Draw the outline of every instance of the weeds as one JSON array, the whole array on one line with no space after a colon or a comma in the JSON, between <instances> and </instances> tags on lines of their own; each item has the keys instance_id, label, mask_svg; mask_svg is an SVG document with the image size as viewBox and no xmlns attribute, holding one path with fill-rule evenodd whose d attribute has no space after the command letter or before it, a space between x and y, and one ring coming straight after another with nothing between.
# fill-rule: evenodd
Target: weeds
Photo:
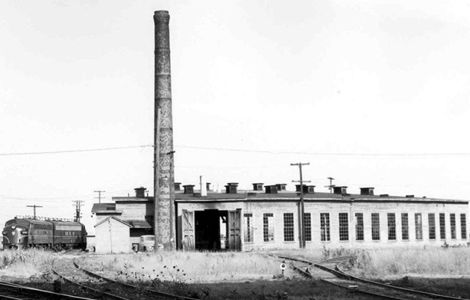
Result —
<instances>
[{"instance_id":1,"label":"weeds","mask_svg":"<svg viewBox=\"0 0 470 300\"><path fill-rule=\"evenodd\" d=\"M55 257L53 253L37 249L28 249L26 250L5 250L0 252L0 273L7 276L26 277L37 275L50 269Z\"/></svg>"}]
</instances>

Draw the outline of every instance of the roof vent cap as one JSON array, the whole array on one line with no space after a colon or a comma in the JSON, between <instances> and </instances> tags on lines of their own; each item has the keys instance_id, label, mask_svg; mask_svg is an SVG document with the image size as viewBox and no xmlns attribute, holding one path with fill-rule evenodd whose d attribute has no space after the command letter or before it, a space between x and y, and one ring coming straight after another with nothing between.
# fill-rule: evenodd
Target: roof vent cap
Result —
<instances>
[{"instance_id":1,"label":"roof vent cap","mask_svg":"<svg viewBox=\"0 0 470 300\"><path fill-rule=\"evenodd\" d=\"M135 190L136 198L143 198L145 197L145 193L146 189L145 187L140 187L133 189Z\"/></svg>"},{"instance_id":2,"label":"roof vent cap","mask_svg":"<svg viewBox=\"0 0 470 300\"><path fill-rule=\"evenodd\" d=\"M380 194L379 197L384 197L382 198L389 197L389 194Z\"/></svg>"},{"instance_id":3,"label":"roof vent cap","mask_svg":"<svg viewBox=\"0 0 470 300\"><path fill-rule=\"evenodd\" d=\"M226 187L225 185L226 191L226 193L229 194L237 194L237 191L238 183L230 182L231 183L227 183Z\"/></svg>"},{"instance_id":4,"label":"roof vent cap","mask_svg":"<svg viewBox=\"0 0 470 300\"><path fill-rule=\"evenodd\" d=\"M411 195L406 195L406 198L414 198L414 195L410 194Z\"/></svg>"},{"instance_id":5,"label":"roof vent cap","mask_svg":"<svg viewBox=\"0 0 470 300\"><path fill-rule=\"evenodd\" d=\"M374 195L374 187L361 187L360 190L360 195Z\"/></svg>"},{"instance_id":6,"label":"roof vent cap","mask_svg":"<svg viewBox=\"0 0 470 300\"><path fill-rule=\"evenodd\" d=\"M184 190L184 194L193 194L194 192L194 186L196 185L183 185Z\"/></svg>"},{"instance_id":7,"label":"roof vent cap","mask_svg":"<svg viewBox=\"0 0 470 300\"><path fill-rule=\"evenodd\" d=\"M308 184L306 193L315 193L315 185L309 185Z\"/></svg>"},{"instance_id":8,"label":"roof vent cap","mask_svg":"<svg viewBox=\"0 0 470 300\"><path fill-rule=\"evenodd\" d=\"M265 186L266 195L267 194L277 194L278 192L277 185L267 185L269 186Z\"/></svg>"},{"instance_id":9,"label":"roof vent cap","mask_svg":"<svg viewBox=\"0 0 470 300\"><path fill-rule=\"evenodd\" d=\"M253 190L256 191L262 191L263 189L263 187L264 183L253 183Z\"/></svg>"},{"instance_id":10,"label":"roof vent cap","mask_svg":"<svg viewBox=\"0 0 470 300\"><path fill-rule=\"evenodd\" d=\"M175 182L174 185L174 190L177 191L181 191L181 183L179 182Z\"/></svg>"},{"instance_id":11,"label":"roof vent cap","mask_svg":"<svg viewBox=\"0 0 470 300\"><path fill-rule=\"evenodd\" d=\"M334 194L346 195L347 193L347 186L334 186L333 189Z\"/></svg>"}]
</instances>

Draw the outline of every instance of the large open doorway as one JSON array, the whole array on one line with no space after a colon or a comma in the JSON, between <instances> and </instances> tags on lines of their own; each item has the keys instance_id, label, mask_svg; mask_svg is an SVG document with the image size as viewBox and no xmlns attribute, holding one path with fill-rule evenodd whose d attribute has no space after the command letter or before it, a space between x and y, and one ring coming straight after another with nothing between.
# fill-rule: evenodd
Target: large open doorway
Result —
<instances>
[{"instance_id":1,"label":"large open doorway","mask_svg":"<svg viewBox=\"0 0 470 300\"><path fill-rule=\"evenodd\" d=\"M240 219L241 213L240 209L232 211L212 209L191 212L183 209L182 231L183 233L183 248L188 250L193 249L215 251L225 251L223 250L237 251L241 250L241 231L240 227L241 221Z\"/></svg>"}]
</instances>

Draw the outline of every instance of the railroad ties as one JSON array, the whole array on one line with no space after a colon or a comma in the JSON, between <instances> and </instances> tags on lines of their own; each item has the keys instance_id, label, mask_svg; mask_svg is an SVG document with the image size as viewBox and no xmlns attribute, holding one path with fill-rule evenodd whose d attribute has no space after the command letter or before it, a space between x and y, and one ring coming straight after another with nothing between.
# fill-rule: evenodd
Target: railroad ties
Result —
<instances>
[{"instance_id":1,"label":"railroad ties","mask_svg":"<svg viewBox=\"0 0 470 300\"><path fill-rule=\"evenodd\" d=\"M75 262L72 262L76 268L76 270L90 277L91 282L100 283L107 282L106 291L102 291L94 287L92 287L86 284L79 283L53 270L53 272L63 280L69 283L77 286L101 298L121 300L140 299L170 299L193 300L197 300L197 298L188 297L160 291L153 289L147 288L126 283L115 280L85 269L80 266Z\"/></svg>"},{"instance_id":2,"label":"railroad ties","mask_svg":"<svg viewBox=\"0 0 470 300\"><path fill-rule=\"evenodd\" d=\"M304 277L312 279L313 277L309 269L314 267L335 275L330 278L322 278L321 280L334 286L348 290L355 293L377 297L384 299L403 300L428 300L432 299L461 300L470 300L459 297L456 297L433 293L386 284L353 276L342 271L340 265L351 258L351 256L338 257L317 263L302 259L284 256L278 256L279 259L291 261L291 265L292 269Z\"/></svg>"},{"instance_id":3,"label":"railroad ties","mask_svg":"<svg viewBox=\"0 0 470 300\"><path fill-rule=\"evenodd\" d=\"M44 300L48 299L81 300L93 300L93 298L82 297L49 291L36 288L33 288L22 285L6 282L0 282L0 299L15 300Z\"/></svg>"}]
</instances>

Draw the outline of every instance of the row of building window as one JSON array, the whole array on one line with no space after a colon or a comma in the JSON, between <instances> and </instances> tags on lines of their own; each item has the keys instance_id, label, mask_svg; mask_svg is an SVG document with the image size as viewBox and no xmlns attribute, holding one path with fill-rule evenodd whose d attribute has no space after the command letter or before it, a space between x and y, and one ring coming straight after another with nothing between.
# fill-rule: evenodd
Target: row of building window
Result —
<instances>
[{"instance_id":1,"label":"row of building window","mask_svg":"<svg viewBox=\"0 0 470 300\"><path fill-rule=\"evenodd\" d=\"M265 242L274 241L274 217L273 213L263 213L263 238ZM284 241L294 241L294 213L283 213L284 231ZM320 237L321 241L330 241L330 213L320 213ZM348 213L339 213L339 241L347 241L350 239L349 234L349 220ZM371 213L371 239L377 241L381 239L380 234L380 213ZM355 236L356 240L360 241L364 240L364 213L355 213ZM253 214L244 214L244 242L253 242L253 231L252 222ZM388 240L397 240L397 233L396 229L397 225L395 213L387 213ZM400 213L401 225L401 240L409 240L409 213ZM421 213L414 213L415 234L416 240L423 240L423 222ZM429 240L436 240L436 213L428 213ZM311 241L311 213L304 213L304 219L305 237L306 241ZM439 232L441 240L446 238L446 222L445 213L439 213ZM456 213L450 213L450 239L457 239L456 222ZM466 213L460 214L461 239L466 239L467 234Z\"/></svg>"}]
</instances>

